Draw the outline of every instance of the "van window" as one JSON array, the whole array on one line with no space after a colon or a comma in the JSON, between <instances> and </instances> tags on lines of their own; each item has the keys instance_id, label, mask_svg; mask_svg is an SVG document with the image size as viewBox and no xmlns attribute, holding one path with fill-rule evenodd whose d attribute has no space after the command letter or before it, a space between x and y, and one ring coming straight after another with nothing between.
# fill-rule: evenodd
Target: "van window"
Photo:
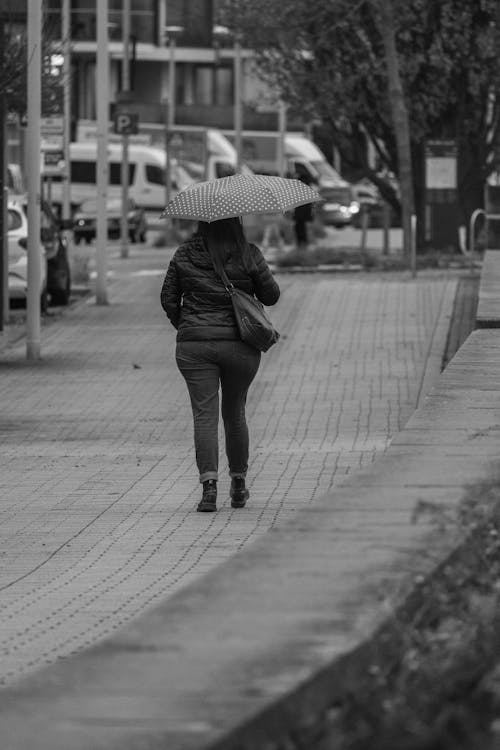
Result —
<instances>
[{"instance_id":1,"label":"van window","mask_svg":"<svg viewBox=\"0 0 500 750\"><path fill-rule=\"evenodd\" d=\"M307 165L301 162L293 161L292 163L295 174L298 178L298 179L302 180L308 184L314 183L317 179L317 175L314 175Z\"/></svg>"},{"instance_id":2,"label":"van window","mask_svg":"<svg viewBox=\"0 0 500 750\"><path fill-rule=\"evenodd\" d=\"M156 165L150 164L145 165L146 174L146 178L147 182L164 186L166 181L166 175L165 170L160 167Z\"/></svg>"},{"instance_id":3,"label":"van window","mask_svg":"<svg viewBox=\"0 0 500 750\"><path fill-rule=\"evenodd\" d=\"M81 183L96 184L96 163L87 161L71 161L71 167L70 171L71 175L71 182L76 183Z\"/></svg>"},{"instance_id":4,"label":"van window","mask_svg":"<svg viewBox=\"0 0 500 750\"><path fill-rule=\"evenodd\" d=\"M97 181L96 174L96 162L92 161L75 161L71 161L71 182L76 183L90 184L95 185ZM121 162L109 162L109 185L121 185ZM135 164L129 164L129 185L133 183L135 172Z\"/></svg>"},{"instance_id":5,"label":"van window","mask_svg":"<svg viewBox=\"0 0 500 750\"><path fill-rule=\"evenodd\" d=\"M109 185L121 185L121 162L109 162ZM132 163L129 163L129 171L128 184L131 185L133 184L135 175L135 169L136 165Z\"/></svg>"}]
</instances>

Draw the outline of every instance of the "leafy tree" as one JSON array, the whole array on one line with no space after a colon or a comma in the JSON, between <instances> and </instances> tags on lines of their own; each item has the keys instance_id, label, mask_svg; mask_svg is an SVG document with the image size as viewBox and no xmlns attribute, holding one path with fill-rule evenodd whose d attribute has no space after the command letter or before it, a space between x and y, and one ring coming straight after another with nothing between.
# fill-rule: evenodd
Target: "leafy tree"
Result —
<instances>
[{"instance_id":1,"label":"leafy tree","mask_svg":"<svg viewBox=\"0 0 500 750\"><path fill-rule=\"evenodd\" d=\"M242 43L255 50L258 69L264 80L277 89L288 104L312 119L317 118L327 127L347 169L352 174L368 177L395 208L400 209L400 197L394 182L386 176L400 173L396 133L392 118L387 79L386 54L375 0L292 0L284 4L280 0L227 0L221 20L241 36ZM424 160L426 139L455 138L458 148L458 191L461 223L467 223L472 210L481 205L485 179L495 167L495 145L500 141L500 3L493 0L397 0L394 19L399 68L409 119L414 194L419 228L424 226L425 187ZM378 161L375 169L367 162L367 143L374 151Z\"/></svg>"},{"instance_id":2,"label":"leafy tree","mask_svg":"<svg viewBox=\"0 0 500 750\"><path fill-rule=\"evenodd\" d=\"M3 99L8 112L17 114L21 117L26 114L27 104L27 37L26 28L19 24L10 23L7 18L4 29L3 45L0 45L0 95ZM42 111L48 115L60 110L61 88L62 79L51 74L51 59L53 55L61 52L61 47L54 44L52 31L49 25L45 24L42 33L42 72L41 76L42 96Z\"/></svg>"}]
</instances>

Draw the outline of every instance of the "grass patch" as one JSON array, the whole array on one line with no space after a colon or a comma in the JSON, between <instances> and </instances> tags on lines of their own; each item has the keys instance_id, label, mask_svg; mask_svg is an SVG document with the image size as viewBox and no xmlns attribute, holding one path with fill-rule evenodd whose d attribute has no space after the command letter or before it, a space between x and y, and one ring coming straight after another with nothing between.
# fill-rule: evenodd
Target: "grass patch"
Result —
<instances>
[{"instance_id":1,"label":"grass patch","mask_svg":"<svg viewBox=\"0 0 500 750\"><path fill-rule=\"evenodd\" d=\"M321 246L304 251L295 249L279 254L275 262L277 266L282 268L293 267L315 267L325 265L337 266L360 265L366 270L391 270L398 271L408 269L409 263L401 254L395 255L382 255L380 251L374 250L367 250L363 252L359 249L348 247L332 248ZM447 253L433 252L417 255L416 261L417 269L469 268L470 260L461 253Z\"/></svg>"}]
</instances>

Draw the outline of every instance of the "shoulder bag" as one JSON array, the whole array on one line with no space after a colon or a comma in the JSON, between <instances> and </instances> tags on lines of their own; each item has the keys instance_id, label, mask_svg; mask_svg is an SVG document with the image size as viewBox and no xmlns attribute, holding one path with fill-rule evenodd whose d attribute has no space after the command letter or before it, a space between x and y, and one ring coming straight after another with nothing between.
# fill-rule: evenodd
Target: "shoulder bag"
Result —
<instances>
[{"instance_id":1,"label":"shoulder bag","mask_svg":"<svg viewBox=\"0 0 500 750\"><path fill-rule=\"evenodd\" d=\"M226 290L231 298L236 321L240 336L243 341L260 351L265 352L278 341L280 334L274 327L261 302L253 296L234 286L228 277L224 269L219 270L214 266L223 283Z\"/></svg>"}]
</instances>

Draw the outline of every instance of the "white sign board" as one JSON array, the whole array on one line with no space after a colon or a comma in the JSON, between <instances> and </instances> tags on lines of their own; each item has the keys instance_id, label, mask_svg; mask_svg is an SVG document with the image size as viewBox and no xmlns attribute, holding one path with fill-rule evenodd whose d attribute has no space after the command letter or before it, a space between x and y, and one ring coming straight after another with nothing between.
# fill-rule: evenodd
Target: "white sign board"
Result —
<instances>
[{"instance_id":1,"label":"white sign board","mask_svg":"<svg viewBox=\"0 0 500 750\"><path fill-rule=\"evenodd\" d=\"M40 121L40 132L42 136L57 135L63 136L64 128L63 117L59 117L42 117Z\"/></svg>"},{"instance_id":2,"label":"white sign board","mask_svg":"<svg viewBox=\"0 0 500 750\"><path fill-rule=\"evenodd\" d=\"M426 145L426 188L431 190L436 189L456 190L457 186L457 165L456 146L453 141L429 141Z\"/></svg>"}]
</instances>

